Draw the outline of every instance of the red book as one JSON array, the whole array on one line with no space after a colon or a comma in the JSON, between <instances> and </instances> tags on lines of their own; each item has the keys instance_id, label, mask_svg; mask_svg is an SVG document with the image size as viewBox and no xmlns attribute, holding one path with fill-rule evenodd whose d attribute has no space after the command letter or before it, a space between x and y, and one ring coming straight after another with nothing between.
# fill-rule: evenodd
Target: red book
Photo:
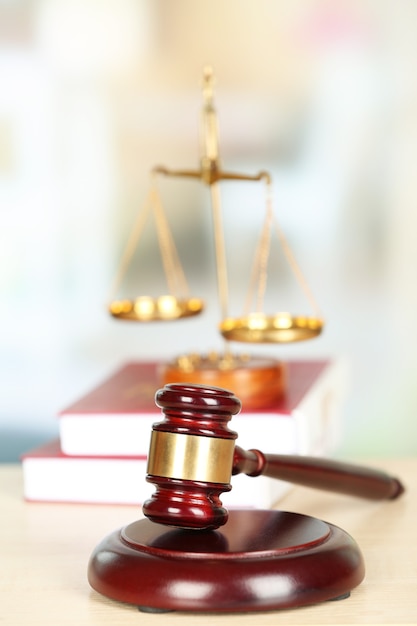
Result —
<instances>
[{"instance_id":1,"label":"red book","mask_svg":"<svg viewBox=\"0 0 417 626\"><path fill-rule=\"evenodd\" d=\"M155 392L160 388L159 364L155 362L132 362L123 366L100 385L59 413L59 424L61 448L66 455L107 456L130 456L147 455L152 428L152 424L163 419L160 410L154 403ZM233 418L229 426L239 434L239 446L246 448L259 448L265 452L285 454L319 454L332 448L338 433L339 413L344 400L345 382L344 366L340 363L328 360L314 361L291 361L287 363L288 387L286 393L275 405L261 410L247 411L243 408L241 413Z\"/></svg>"},{"instance_id":2,"label":"red book","mask_svg":"<svg viewBox=\"0 0 417 626\"><path fill-rule=\"evenodd\" d=\"M154 486L146 482L146 474L147 460L146 456L130 457L115 457L69 456L62 453L57 439L23 455L22 462L24 485L24 496L27 501L38 502L140 505L154 492ZM289 483L262 476L254 478L241 475L232 477L232 491L222 494L221 498L226 507L269 508L292 487Z\"/></svg>"},{"instance_id":3,"label":"red book","mask_svg":"<svg viewBox=\"0 0 417 626\"><path fill-rule=\"evenodd\" d=\"M82 457L68 456L62 453L58 439L48 443L28 452L22 456L22 462L24 485L24 496L27 501L89 503L130 504L138 504L145 498L151 495L153 487L145 481L147 461L147 457L143 455L135 457Z\"/></svg>"}]
</instances>

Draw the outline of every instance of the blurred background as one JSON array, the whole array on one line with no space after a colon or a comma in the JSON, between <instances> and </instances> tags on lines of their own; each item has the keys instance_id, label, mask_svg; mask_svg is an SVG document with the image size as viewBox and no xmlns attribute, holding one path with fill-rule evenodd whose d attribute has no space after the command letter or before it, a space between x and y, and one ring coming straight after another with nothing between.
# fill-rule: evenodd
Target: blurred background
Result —
<instances>
[{"instance_id":1,"label":"blurred background","mask_svg":"<svg viewBox=\"0 0 417 626\"><path fill-rule=\"evenodd\" d=\"M348 457L413 455L417 453L417 244L417 4L412 0L256 0L175 0L0 0L0 134L1 372L0 461L17 461L21 452L58 434L57 413L128 360L171 357L181 352L219 347L209 196L206 186L190 181L165 181L160 190L193 294L208 298L208 312L188 323L143 326L113 321L106 312L109 292L126 240L149 189L149 171L156 163L175 168L197 168L202 69L207 64L214 66L223 168L251 174L266 168L273 176L276 216L328 323L322 336L315 341L285 346L265 346L255 350L284 358L343 357L350 365L349 391L344 413L344 432L340 454ZM238 300L246 287L247 265L265 208L263 190L255 184L222 185L225 231L233 299ZM145 260L138 259L146 289L157 280L158 259L149 233L141 244ZM278 276L274 278L279 310L291 309L295 281L278 260ZM145 291L131 276L133 296Z\"/></svg>"}]
</instances>

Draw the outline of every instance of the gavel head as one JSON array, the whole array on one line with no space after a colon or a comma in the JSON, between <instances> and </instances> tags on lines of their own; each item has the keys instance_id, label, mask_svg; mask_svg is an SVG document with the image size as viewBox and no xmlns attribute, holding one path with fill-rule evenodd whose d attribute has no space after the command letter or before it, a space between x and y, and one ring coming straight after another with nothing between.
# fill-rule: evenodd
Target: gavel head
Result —
<instances>
[{"instance_id":1,"label":"gavel head","mask_svg":"<svg viewBox=\"0 0 417 626\"><path fill-rule=\"evenodd\" d=\"M231 489L230 481L232 473L236 433L228 429L228 421L241 410L240 400L230 392L220 388L178 383L167 385L156 393L155 402L163 411L165 419L153 426L148 460L147 481L156 486L156 491L143 505L143 514L154 522L188 529L214 529L226 523L229 516L218 495Z\"/></svg>"}]
</instances>

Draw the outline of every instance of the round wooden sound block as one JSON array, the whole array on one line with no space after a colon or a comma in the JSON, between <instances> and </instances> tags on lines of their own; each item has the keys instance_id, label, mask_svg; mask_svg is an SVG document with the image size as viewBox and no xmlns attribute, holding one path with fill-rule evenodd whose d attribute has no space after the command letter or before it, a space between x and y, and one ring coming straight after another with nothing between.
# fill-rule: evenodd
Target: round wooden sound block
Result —
<instances>
[{"instance_id":1,"label":"round wooden sound block","mask_svg":"<svg viewBox=\"0 0 417 626\"><path fill-rule=\"evenodd\" d=\"M89 582L96 591L112 599L133 604L146 611L241 612L293 608L345 597L361 582L364 576L364 564L358 546L346 532L336 526L314 518L295 513L265 510L235 510L229 512L229 520L222 528L214 531L183 530L156 524L147 519L140 520L112 533L99 544L91 556L88 571Z\"/></svg>"}]
</instances>

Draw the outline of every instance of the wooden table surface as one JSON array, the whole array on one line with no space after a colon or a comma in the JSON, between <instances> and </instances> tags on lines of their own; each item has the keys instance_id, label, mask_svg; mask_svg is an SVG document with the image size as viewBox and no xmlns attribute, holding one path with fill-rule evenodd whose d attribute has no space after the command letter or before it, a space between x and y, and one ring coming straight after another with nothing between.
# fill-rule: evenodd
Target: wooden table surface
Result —
<instances>
[{"instance_id":1,"label":"wooden table surface","mask_svg":"<svg viewBox=\"0 0 417 626\"><path fill-rule=\"evenodd\" d=\"M86 576L88 560L92 551L104 536L142 516L136 507L24 503L22 495L22 473L19 465L0 465L0 623L8 626L23 625L89 625L136 626L161 625L217 626L221 624L235 624L241 626L262 626L282 624L417 624L417 459L409 460L380 460L367 464L396 474L404 483L407 491L398 501L376 502L296 487L280 502L277 508L311 515L337 525L352 535L361 548L366 563L366 576L361 585L352 591L350 598L300 609L260 613L228 614L194 614L182 613L149 614L139 612L136 607L120 604L101 596L90 588Z\"/></svg>"}]
</instances>

